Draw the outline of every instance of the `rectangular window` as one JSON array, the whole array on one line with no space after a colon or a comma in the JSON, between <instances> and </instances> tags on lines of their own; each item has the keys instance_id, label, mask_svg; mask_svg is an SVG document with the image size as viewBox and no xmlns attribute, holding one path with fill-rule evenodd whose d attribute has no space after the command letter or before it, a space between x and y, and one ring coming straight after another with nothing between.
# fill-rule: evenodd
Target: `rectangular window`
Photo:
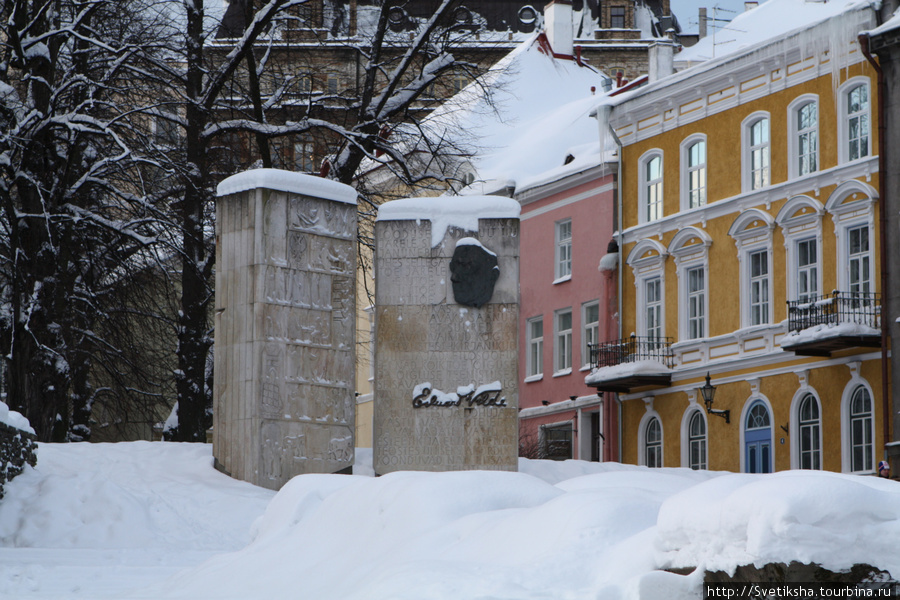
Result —
<instances>
[{"instance_id":1,"label":"rectangular window","mask_svg":"<svg viewBox=\"0 0 900 600\"><path fill-rule=\"evenodd\" d=\"M541 317L529 320L527 324L528 350L527 372L529 377L536 377L542 375L543 357L543 321Z\"/></svg>"},{"instance_id":2,"label":"rectangular window","mask_svg":"<svg viewBox=\"0 0 900 600\"><path fill-rule=\"evenodd\" d=\"M750 325L759 325L769 322L769 289L768 266L768 252L764 250L749 254L750 264Z\"/></svg>"},{"instance_id":3,"label":"rectangular window","mask_svg":"<svg viewBox=\"0 0 900 600\"><path fill-rule=\"evenodd\" d=\"M572 366L572 313L571 308L556 312L556 334L555 363L554 367L555 372L559 372L570 371Z\"/></svg>"},{"instance_id":4,"label":"rectangular window","mask_svg":"<svg viewBox=\"0 0 900 600\"><path fill-rule=\"evenodd\" d=\"M751 189L755 190L769 186L770 178L769 172L770 166L769 125L769 119L763 118L754 123L750 128L750 149Z\"/></svg>"},{"instance_id":5,"label":"rectangular window","mask_svg":"<svg viewBox=\"0 0 900 600\"><path fill-rule=\"evenodd\" d=\"M688 192L689 208L695 208L706 204L706 141L699 141L691 145L688 151Z\"/></svg>"},{"instance_id":6,"label":"rectangular window","mask_svg":"<svg viewBox=\"0 0 900 600\"><path fill-rule=\"evenodd\" d=\"M697 339L705 337L705 271L703 267L687 270L688 300L688 339Z\"/></svg>"},{"instance_id":7,"label":"rectangular window","mask_svg":"<svg viewBox=\"0 0 900 600\"><path fill-rule=\"evenodd\" d=\"M591 364L591 356L590 347L599 343L599 302L591 302L583 305L582 314L582 364L586 366Z\"/></svg>"},{"instance_id":8,"label":"rectangular window","mask_svg":"<svg viewBox=\"0 0 900 600\"><path fill-rule=\"evenodd\" d=\"M869 233L868 226L861 226L849 230L849 281L851 294L869 294L871 290L869 245Z\"/></svg>"},{"instance_id":9,"label":"rectangular window","mask_svg":"<svg viewBox=\"0 0 900 600\"><path fill-rule=\"evenodd\" d=\"M571 219L556 223L556 269L555 275L556 279L560 279L570 277L572 273L572 224Z\"/></svg>"},{"instance_id":10,"label":"rectangular window","mask_svg":"<svg viewBox=\"0 0 900 600\"><path fill-rule=\"evenodd\" d=\"M573 436L573 428L571 423L561 424L562 425L546 426L541 427L542 439L542 447L541 458L552 460L567 460L572 458Z\"/></svg>"},{"instance_id":11,"label":"rectangular window","mask_svg":"<svg viewBox=\"0 0 900 600\"><path fill-rule=\"evenodd\" d=\"M662 307L661 280L659 276L645 281L645 302L646 336L650 338L658 338L662 337L662 323L661 325Z\"/></svg>"},{"instance_id":12,"label":"rectangular window","mask_svg":"<svg viewBox=\"0 0 900 600\"><path fill-rule=\"evenodd\" d=\"M815 239L811 239L798 242L797 247L797 300L803 303L813 302L818 294L817 259L817 243Z\"/></svg>"},{"instance_id":13,"label":"rectangular window","mask_svg":"<svg viewBox=\"0 0 900 600\"><path fill-rule=\"evenodd\" d=\"M294 165L296 170L305 173L311 173L314 168L314 161L313 152L314 146L311 140L304 138L294 143Z\"/></svg>"},{"instance_id":14,"label":"rectangular window","mask_svg":"<svg viewBox=\"0 0 900 600\"><path fill-rule=\"evenodd\" d=\"M817 171L817 102L809 102L796 111L797 125L798 176Z\"/></svg>"},{"instance_id":15,"label":"rectangular window","mask_svg":"<svg viewBox=\"0 0 900 600\"><path fill-rule=\"evenodd\" d=\"M624 29L626 25L625 24L625 7L610 7L610 28L615 29Z\"/></svg>"}]
</instances>

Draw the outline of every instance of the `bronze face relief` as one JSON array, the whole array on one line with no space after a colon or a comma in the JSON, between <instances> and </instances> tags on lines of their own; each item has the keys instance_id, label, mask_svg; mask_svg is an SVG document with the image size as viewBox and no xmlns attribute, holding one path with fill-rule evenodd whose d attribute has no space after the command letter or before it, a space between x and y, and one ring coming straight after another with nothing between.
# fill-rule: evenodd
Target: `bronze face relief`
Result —
<instances>
[{"instance_id":1,"label":"bronze face relief","mask_svg":"<svg viewBox=\"0 0 900 600\"><path fill-rule=\"evenodd\" d=\"M455 301L459 304L478 308L489 302L493 294L494 288L500 274L497 257L472 238L463 238L457 244L450 263L451 281Z\"/></svg>"}]
</instances>

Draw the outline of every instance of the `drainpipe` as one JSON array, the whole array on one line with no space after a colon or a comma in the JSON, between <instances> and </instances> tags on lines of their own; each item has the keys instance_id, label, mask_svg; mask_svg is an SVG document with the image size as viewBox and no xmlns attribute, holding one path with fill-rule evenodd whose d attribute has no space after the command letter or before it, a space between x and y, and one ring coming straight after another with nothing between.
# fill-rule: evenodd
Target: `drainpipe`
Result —
<instances>
[{"instance_id":1,"label":"drainpipe","mask_svg":"<svg viewBox=\"0 0 900 600\"><path fill-rule=\"evenodd\" d=\"M883 71L878 62L871 53L869 46L870 39L867 33L861 33L858 37L860 49L877 73L878 136L879 170L878 174L879 188L878 206L879 210L880 262L880 276L883 301L887 299L888 293L888 284L887 252L886 248L887 234L885 196L885 172L882 162L885 156L886 136L886 128L884 108L884 76ZM887 459L887 444L892 441L890 437L890 423L893 413L893 402L888 383L889 368L887 343L889 339L889 326L883 305L881 323L881 376L882 380L883 412L884 459Z\"/></svg>"}]
</instances>

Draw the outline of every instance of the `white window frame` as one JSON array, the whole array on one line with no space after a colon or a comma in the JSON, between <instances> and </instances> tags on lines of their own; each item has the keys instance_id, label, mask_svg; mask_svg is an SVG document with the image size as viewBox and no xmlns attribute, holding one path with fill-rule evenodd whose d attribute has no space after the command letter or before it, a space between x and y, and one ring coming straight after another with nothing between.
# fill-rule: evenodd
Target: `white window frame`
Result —
<instances>
[{"instance_id":1,"label":"white window frame","mask_svg":"<svg viewBox=\"0 0 900 600\"><path fill-rule=\"evenodd\" d=\"M789 199L779 212L775 219L784 237L787 284L786 288L787 300L794 301L800 299L799 280L799 246L801 242L814 239L816 243L816 265L817 273L816 288L819 295L823 294L823 262L822 258L823 244L822 223L825 212L824 206L818 201L808 196L800 195Z\"/></svg>"},{"instance_id":2,"label":"white window frame","mask_svg":"<svg viewBox=\"0 0 900 600\"><path fill-rule=\"evenodd\" d=\"M822 470L824 458L822 440L822 405L818 393L811 387L803 383L793 396L790 412L791 416L789 428L791 444L791 469L801 469L803 449L801 447L804 424L801 420L801 409L807 398L812 398L818 415L815 425L816 447L815 451L817 456L818 466L811 467L816 470Z\"/></svg>"},{"instance_id":3,"label":"white window frame","mask_svg":"<svg viewBox=\"0 0 900 600\"><path fill-rule=\"evenodd\" d=\"M642 287L644 294L644 301L638 305L643 306L644 328L642 335L648 337L662 338L664 332L662 322L664 303L664 291L662 287L662 278L660 274L659 276L649 277L642 280ZM656 289L655 298L650 295L650 287L651 282ZM655 314L655 323L651 322L651 308Z\"/></svg>"},{"instance_id":4,"label":"white window frame","mask_svg":"<svg viewBox=\"0 0 900 600\"><path fill-rule=\"evenodd\" d=\"M591 366L591 361L590 344L596 345L599 344L599 327L600 313L599 300L594 300L582 304L581 313L581 328L582 370L588 370ZM589 320L588 311L593 308L596 309L597 316L596 320Z\"/></svg>"},{"instance_id":5,"label":"white window frame","mask_svg":"<svg viewBox=\"0 0 900 600\"><path fill-rule=\"evenodd\" d=\"M736 218L729 231L729 235L735 240L740 271L741 327L765 326L774 322L773 305L773 259L772 244L775 221L771 215L759 209L750 209L744 211ZM751 269L751 255L766 250L767 270L765 277L768 293L767 312L758 323L753 323L751 299L752 298L753 276Z\"/></svg>"},{"instance_id":6,"label":"white window frame","mask_svg":"<svg viewBox=\"0 0 900 600\"><path fill-rule=\"evenodd\" d=\"M870 78L862 76L849 79L841 85L838 92L839 104L838 109L839 121L838 134L839 154L838 159L841 164L849 162L868 158L873 155L872 132L872 88ZM865 153L855 158L851 158L850 145L851 141L850 134L850 125L851 119L864 117L867 121L865 133L866 141ZM861 86L865 86L867 95L867 105L866 109L853 114L849 113L849 97L851 92Z\"/></svg>"},{"instance_id":7,"label":"white window frame","mask_svg":"<svg viewBox=\"0 0 900 600\"><path fill-rule=\"evenodd\" d=\"M792 101L788 108L789 135L788 140L788 174L791 179L816 173L821 169L821 142L819 134L820 116L820 107L818 95L814 94L805 94ZM800 136L808 136L813 138L815 143L814 157L816 166L807 172L801 173L800 164ZM811 104L815 104L816 116L816 124L800 130L799 119L800 111Z\"/></svg>"},{"instance_id":8,"label":"white window frame","mask_svg":"<svg viewBox=\"0 0 900 600\"><path fill-rule=\"evenodd\" d=\"M841 401L841 438L842 460L842 472L860 474L875 474L878 461L875 444L876 435L875 424L875 396L871 385L859 375L860 362L854 361L848 364L851 371L851 378L844 388ZM855 394L860 389L864 389L868 394L871 407L869 429L868 434L871 441L868 458L871 465L869 469L853 470L853 441L851 415L851 404Z\"/></svg>"},{"instance_id":9,"label":"white window frame","mask_svg":"<svg viewBox=\"0 0 900 600\"><path fill-rule=\"evenodd\" d=\"M692 461L692 449L694 438L692 438L691 425L693 419L697 414L702 421L704 428L702 455L701 461L698 466L699 469L708 469L709 447L709 424L705 411L697 404L696 391L692 389L689 393L690 404L683 414L681 425L681 438L682 442L681 451L681 466L687 468L694 468Z\"/></svg>"},{"instance_id":10,"label":"white window frame","mask_svg":"<svg viewBox=\"0 0 900 600\"><path fill-rule=\"evenodd\" d=\"M642 418L638 430L638 464L642 466L651 466L647 464L647 457L648 449L646 436L649 424L654 418L658 421L660 429L659 452L659 463L658 468L664 466L664 454L665 442L663 422L661 416L652 408L652 398L645 398L645 403L647 407L647 411Z\"/></svg>"},{"instance_id":11,"label":"white window frame","mask_svg":"<svg viewBox=\"0 0 900 600\"><path fill-rule=\"evenodd\" d=\"M683 228L676 234L670 243L668 252L675 257L676 270L678 281L678 322L679 340L683 341L704 339L709 337L709 308L710 304L709 265L708 249L713 239L704 231L692 226ZM689 276L690 271L702 267L704 276L703 305L703 317L702 330L697 337L690 335L690 300L691 296Z\"/></svg>"},{"instance_id":12,"label":"white window frame","mask_svg":"<svg viewBox=\"0 0 900 600\"><path fill-rule=\"evenodd\" d=\"M540 380L543 376L543 341L544 337L543 324L543 316L538 316L526 320L526 338L527 342L526 367L527 376L525 382ZM540 322L541 330L541 336L535 336L533 326Z\"/></svg>"},{"instance_id":13,"label":"white window frame","mask_svg":"<svg viewBox=\"0 0 900 600\"><path fill-rule=\"evenodd\" d=\"M665 166L663 152L659 149L652 149L643 154L639 160L639 217L638 221L642 224L657 221L665 216L665 187L664 180ZM660 160L659 177L655 179L649 180L647 170L650 162L656 158ZM658 207L658 215L654 209L651 219L650 192L651 185L655 190L658 200L653 203Z\"/></svg>"},{"instance_id":14,"label":"white window frame","mask_svg":"<svg viewBox=\"0 0 900 600\"><path fill-rule=\"evenodd\" d=\"M568 218L556 222L554 226L555 233L554 260L554 283L559 283L570 280L572 276L572 242L573 238L572 231L572 219Z\"/></svg>"},{"instance_id":15,"label":"white window frame","mask_svg":"<svg viewBox=\"0 0 900 600\"><path fill-rule=\"evenodd\" d=\"M753 113L744 119L741 126L742 142L741 141L742 153L741 158L742 192L748 192L768 188L772 183L772 167L771 118L769 112L759 111ZM764 182L759 187L754 187L753 155L756 150L765 151L766 161L765 171L766 175ZM765 119L768 123L768 139L764 142L754 145L752 135L753 126Z\"/></svg>"},{"instance_id":16,"label":"white window frame","mask_svg":"<svg viewBox=\"0 0 900 600\"><path fill-rule=\"evenodd\" d=\"M636 295L636 306L645 308L647 303L646 292L646 281L656 278L660 279L661 294L660 323L661 336L665 337L666 328L665 323L665 263L668 255L664 246L652 239L644 239L639 242L628 255L626 262L633 271ZM648 326L645 310L639 310L636 316L636 329L639 336L648 336Z\"/></svg>"},{"instance_id":17,"label":"white window frame","mask_svg":"<svg viewBox=\"0 0 900 600\"><path fill-rule=\"evenodd\" d=\"M877 271L875 245L877 240L875 227L874 210L878 195L874 188L857 180L851 180L843 183L837 187L826 202L825 209L833 218L838 251L837 272L838 291L850 292L850 248L849 231L858 227L867 227L869 243L869 280L871 284L871 292L878 292L877 279L874 275Z\"/></svg>"},{"instance_id":18,"label":"white window frame","mask_svg":"<svg viewBox=\"0 0 900 600\"><path fill-rule=\"evenodd\" d=\"M554 317L554 376L566 375L572 373L573 355L572 357L573 345L574 316L571 307L555 310ZM568 314L569 323L567 329L563 328L561 322L562 318Z\"/></svg>"},{"instance_id":19,"label":"white window frame","mask_svg":"<svg viewBox=\"0 0 900 600\"><path fill-rule=\"evenodd\" d=\"M770 455L769 473L774 472L775 463L776 443L774 424L774 413L771 402L764 394L759 393L758 388L758 380L751 381L751 394L745 402L742 408L739 424L740 454L740 472L745 474L747 466L746 445L746 422L750 409L759 401L765 406L769 417L769 436L771 444Z\"/></svg>"},{"instance_id":20,"label":"white window frame","mask_svg":"<svg viewBox=\"0 0 900 600\"><path fill-rule=\"evenodd\" d=\"M695 134L688 137L682 142L680 150L681 160L681 210L685 211L707 205L708 157L708 151L707 136L703 134ZM695 165L691 165L691 150L699 143L703 143L703 152L702 161ZM692 178L693 174L699 174L700 183L697 188L692 188ZM692 207L692 194L696 190L699 196L697 205Z\"/></svg>"}]
</instances>

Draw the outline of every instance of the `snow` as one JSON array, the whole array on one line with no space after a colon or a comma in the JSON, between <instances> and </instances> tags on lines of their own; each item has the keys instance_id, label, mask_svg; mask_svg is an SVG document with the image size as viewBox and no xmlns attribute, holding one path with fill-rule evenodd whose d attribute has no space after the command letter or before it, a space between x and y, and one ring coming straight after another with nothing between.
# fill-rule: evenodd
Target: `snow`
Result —
<instances>
[{"instance_id":1,"label":"snow","mask_svg":"<svg viewBox=\"0 0 900 600\"><path fill-rule=\"evenodd\" d=\"M357 193L353 188L344 184L334 181L301 173L269 168L265 169L253 169L228 177L217 186L217 195L221 197L255 189L262 188L332 200L350 204L357 204Z\"/></svg>"},{"instance_id":2,"label":"snow","mask_svg":"<svg viewBox=\"0 0 900 600\"><path fill-rule=\"evenodd\" d=\"M480 241L475 238L469 237L465 237L460 239L456 243L456 247L463 246L475 246L480 248L490 255L497 257L497 254L485 247Z\"/></svg>"},{"instance_id":3,"label":"snow","mask_svg":"<svg viewBox=\"0 0 900 600\"><path fill-rule=\"evenodd\" d=\"M868 6L874 6L875 2L868 0L830 0L826 2L818 2L803 0L768 0L755 8L737 15L727 26L717 30L715 36L709 35L693 46L685 48L675 56L676 65L688 63L695 63L726 56L749 48L777 37L798 34L810 29L816 24L846 12ZM843 19L849 27L855 26L855 19ZM856 29L848 40L855 40ZM708 16L712 17L712 10Z\"/></svg>"},{"instance_id":4,"label":"snow","mask_svg":"<svg viewBox=\"0 0 900 600\"><path fill-rule=\"evenodd\" d=\"M431 222L432 247L439 246L449 227L454 227L467 231L478 232L478 219L492 219L519 218L521 208L518 202L512 199L498 196L468 196L452 197L437 197L409 198L387 202L381 205L378 210L377 221L413 220L420 221L426 220Z\"/></svg>"},{"instance_id":5,"label":"snow","mask_svg":"<svg viewBox=\"0 0 900 600\"><path fill-rule=\"evenodd\" d=\"M484 75L481 81L469 85L438 108L422 124L430 139L443 141L457 150L479 184L475 186L477 193L490 193L512 185L517 191L554 180L567 173L580 171L611 159L611 152L604 153L598 140L601 129L591 114L609 78L590 67L580 66L573 60L555 59L542 50L533 36L501 60ZM611 151L616 147L610 141L605 148Z\"/></svg>"},{"instance_id":6,"label":"snow","mask_svg":"<svg viewBox=\"0 0 900 600\"><path fill-rule=\"evenodd\" d=\"M27 418L20 413L9 409L8 405L1 401L0 402L0 422L14 428L18 429L27 433L34 434L35 432Z\"/></svg>"},{"instance_id":7,"label":"snow","mask_svg":"<svg viewBox=\"0 0 900 600\"><path fill-rule=\"evenodd\" d=\"M210 445L137 442L114 444L40 444L40 463L8 484L0 515L0 598L72 600L211 598L221 599L314 598L318 600L613 599L701 598L702 571L683 577L661 569L696 566L729 571L742 564L797 560L839 571L861 562L900 574L900 484L885 479L810 471L789 471L768 475L649 468L609 463L519 460L519 472L399 472L376 478L371 475L371 450L359 449L353 475L307 475L293 478L278 494L231 479L213 469Z\"/></svg>"},{"instance_id":8,"label":"snow","mask_svg":"<svg viewBox=\"0 0 900 600\"><path fill-rule=\"evenodd\" d=\"M598 270L602 272L615 271L618 267L619 255L616 251L616 253L609 253L604 255L601 259L598 266Z\"/></svg>"},{"instance_id":9,"label":"snow","mask_svg":"<svg viewBox=\"0 0 900 600\"><path fill-rule=\"evenodd\" d=\"M841 336L880 336L881 333L879 329L859 323L847 322L836 324L824 324L818 325L798 331L789 332L782 340L782 345L794 345L829 339Z\"/></svg>"},{"instance_id":10,"label":"snow","mask_svg":"<svg viewBox=\"0 0 900 600\"><path fill-rule=\"evenodd\" d=\"M659 361L650 359L646 359L632 362L625 362L610 366L603 367L593 370L590 374L585 377L585 384L589 386L595 383L626 377L638 374L662 374L671 373L671 369Z\"/></svg>"}]
</instances>

